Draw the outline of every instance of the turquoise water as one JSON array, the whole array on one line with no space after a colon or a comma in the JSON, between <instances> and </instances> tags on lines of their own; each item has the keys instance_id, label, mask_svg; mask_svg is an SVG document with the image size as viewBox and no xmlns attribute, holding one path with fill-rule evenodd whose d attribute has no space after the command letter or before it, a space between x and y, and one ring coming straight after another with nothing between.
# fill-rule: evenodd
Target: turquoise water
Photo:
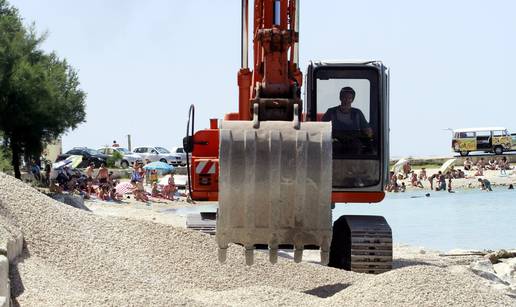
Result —
<instances>
[{"instance_id":1,"label":"turquoise water","mask_svg":"<svg viewBox=\"0 0 516 307\"><path fill-rule=\"evenodd\" d=\"M425 248L446 251L456 248L465 249L485 249L516 248L516 190L498 190L496 187L494 192L483 192L479 190L459 190L455 193L441 192L431 192L431 197L424 197L426 191L399 193L389 193L384 201L378 204L337 204L333 212L334 220L345 214L354 215L380 215L385 217L392 228L394 243L404 243ZM210 204L188 208L166 209L162 212L182 215L204 211L212 212L216 211L216 205Z\"/></svg>"},{"instance_id":2,"label":"turquoise water","mask_svg":"<svg viewBox=\"0 0 516 307\"><path fill-rule=\"evenodd\" d=\"M491 192L485 192L478 190L465 190L454 193L440 192L432 192L430 197L423 197L426 192L389 193L384 201L378 204L337 204L333 212L334 220L343 214L374 215L380 215L386 218L392 229L394 243L408 243L406 244L444 251L456 248L467 249L485 249L516 248L516 190L503 190Z\"/></svg>"}]
</instances>

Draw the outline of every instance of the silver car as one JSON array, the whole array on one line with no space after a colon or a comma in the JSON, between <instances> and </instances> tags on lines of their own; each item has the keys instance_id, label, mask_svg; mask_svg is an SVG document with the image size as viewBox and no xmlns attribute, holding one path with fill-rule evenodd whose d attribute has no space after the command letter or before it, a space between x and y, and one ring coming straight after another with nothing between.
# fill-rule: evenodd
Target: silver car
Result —
<instances>
[{"instance_id":1,"label":"silver car","mask_svg":"<svg viewBox=\"0 0 516 307\"><path fill-rule=\"evenodd\" d=\"M171 164L175 166L181 164L181 156L178 154L172 153L165 148L156 146L143 146L134 148L133 152L141 156L143 160L149 160L153 162L156 161L160 161L166 163Z\"/></svg>"},{"instance_id":2,"label":"silver car","mask_svg":"<svg viewBox=\"0 0 516 307\"><path fill-rule=\"evenodd\" d=\"M121 153L123 157L120 161L116 162L120 164L120 167L125 168L126 168L133 165L135 161L143 161L142 156L139 155L132 152L125 148L121 147L103 147L98 149L96 149L100 152L107 155L113 155L114 151L117 151Z\"/></svg>"},{"instance_id":3,"label":"silver car","mask_svg":"<svg viewBox=\"0 0 516 307\"><path fill-rule=\"evenodd\" d=\"M186 165L186 153L183 148L184 147L173 147L171 151L173 153L177 154L181 156L181 164L182 166Z\"/></svg>"}]
</instances>

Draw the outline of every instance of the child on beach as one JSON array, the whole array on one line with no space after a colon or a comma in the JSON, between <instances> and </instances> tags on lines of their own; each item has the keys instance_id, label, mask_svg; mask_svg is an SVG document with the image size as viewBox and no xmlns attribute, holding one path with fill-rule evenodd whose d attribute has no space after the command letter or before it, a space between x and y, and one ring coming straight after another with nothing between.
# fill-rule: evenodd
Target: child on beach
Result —
<instances>
[{"instance_id":1,"label":"child on beach","mask_svg":"<svg viewBox=\"0 0 516 307\"><path fill-rule=\"evenodd\" d=\"M470 158L468 156L465 160L463 166L464 164L464 169L467 170L471 170L471 169L473 165L473 164Z\"/></svg>"},{"instance_id":2,"label":"child on beach","mask_svg":"<svg viewBox=\"0 0 516 307\"><path fill-rule=\"evenodd\" d=\"M421 168L421 170L419 174L419 179L422 180L427 180L427 175L426 170L423 166L423 168Z\"/></svg>"},{"instance_id":3,"label":"child on beach","mask_svg":"<svg viewBox=\"0 0 516 307\"><path fill-rule=\"evenodd\" d=\"M481 157L477 163L476 165L478 170L483 169L484 169L486 165L485 161L483 157Z\"/></svg>"},{"instance_id":4,"label":"child on beach","mask_svg":"<svg viewBox=\"0 0 516 307\"><path fill-rule=\"evenodd\" d=\"M404 178L403 179L409 178L408 177L408 176L412 169L411 168L410 162L408 162L404 164L402 168L403 170L403 174Z\"/></svg>"},{"instance_id":5,"label":"child on beach","mask_svg":"<svg viewBox=\"0 0 516 307\"><path fill-rule=\"evenodd\" d=\"M168 180L168 184L163 188L163 196L168 199L173 200L174 200L174 196L176 192L176 188L174 178L171 174Z\"/></svg>"},{"instance_id":6,"label":"child on beach","mask_svg":"<svg viewBox=\"0 0 516 307\"><path fill-rule=\"evenodd\" d=\"M163 193L162 195L160 191L159 191L157 182L154 182L152 185L152 189L151 196L154 197L163 197Z\"/></svg>"},{"instance_id":7,"label":"child on beach","mask_svg":"<svg viewBox=\"0 0 516 307\"><path fill-rule=\"evenodd\" d=\"M431 175L429 178L428 176L428 180L430 184L430 190L433 190L433 181L437 176L437 174L435 174Z\"/></svg>"},{"instance_id":8,"label":"child on beach","mask_svg":"<svg viewBox=\"0 0 516 307\"><path fill-rule=\"evenodd\" d=\"M474 176L482 176L484 175L484 171L483 167L481 167L475 172Z\"/></svg>"},{"instance_id":9,"label":"child on beach","mask_svg":"<svg viewBox=\"0 0 516 307\"><path fill-rule=\"evenodd\" d=\"M506 170L509 169L508 164L507 158L504 156L500 161L498 166L499 166L500 171L500 175L507 175Z\"/></svg>"},{"instance_id":10,"label":"child on beach","mask_svg":"<svg viewBox=\"0 0 516 307\"><path fill-rule=\"evenodd\" d=\"M439 171L437 175L437 180L438 186L436 187L436 191L446 191L446 178L444 174L443 175L441 171Z\"/></svg>"},{"instance_id":11,"label":"child on beach","mask_svg":"<svg viewBox=\"0 0 516 307\"><path fill-rule=\"evenodd\" d=\"M491 184L489 180L484 178L485 179L479 178L478 179L479 183L480 181L481 186L481 190L488 191L492 191Z\"/></svg>"},{"instance_id":12,"label":"child on beach","mask_svg":"<svg viewBox=\"0 0 516 307\"><path fill-rule=\"evenodd\" d=\"M417 187L424 188L420 180L418 180L417 174L414 172L413 171L411 178L411 182L412 186Z\"/></svg>"},{"instance_id":13,"label":"child on beach","mask_svg":"<svg viewBox=\"0 0 516 307\"><path fill-rule=\"evenodd\" d=\"M134 180L131 180L131 184L133 185L133 194L136 200L143 201L141 202L146 202L149 200L146 194L142 183Z\"/></svg>"},{"instance_id":14,"label":"child on beach","mask_svg":"<svg viewBox=\"0 0 516 307\"><path fill-rule=\"evenodd\" d=\"M452 183L451 185L452 181L452 177L449 177L448 182L448 192L451 193L455 193L455 191L452 191Z\"/></svg>"},{"instance_id":15,"label":"child on beach","mask_svg":"<svg viewBox=\"0 0 516 307\"><path fill-rule=\"evenodd\" d=\"M109 186L107 183L103 183L105 184L100 185L98 189L98 197L101 201L102 200L106 201L110 199L109 194Z\"/></svg>"},{"instance_id":16,"label":"child on beach","mask_svg":"<svg viewBox=\"0 0 516 307\"><path fill-rule=\"evenodd\" d=\"M158 174L157 170L151 170L150 175L150 180L151 184L157 183L158 181Z\"/></svg>"}]
</instances>

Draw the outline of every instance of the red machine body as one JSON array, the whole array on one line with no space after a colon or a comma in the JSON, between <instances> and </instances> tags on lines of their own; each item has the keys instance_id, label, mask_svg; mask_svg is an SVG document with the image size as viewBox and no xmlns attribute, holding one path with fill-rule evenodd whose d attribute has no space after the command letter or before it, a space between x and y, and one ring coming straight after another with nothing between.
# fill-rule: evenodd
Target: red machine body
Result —
<instances>
[{"instance_id":1,"label":"red machine body","mask_svg":"<svg viewBox=\"0 0 516 307\"><path fill-rule=\"evenodd\" d=\"M237 75L239 94L238 112L230 113L225 115L224 120L252 120L252 105L259 105L259 120L292 120L294 103L301 107L300 90L303 78L298 66L297 46L299 37L297 22L296 6L297 0L254 0L253 45L253 70L247 68L247 19L248 13L247 0L243 0L242 25L242 66ZM202 201L218 201L219 155L219 132L216 118L210 122L210 129L201 130L195 133L191 141L192 145L191 162L191 199ZM385 196L384 192L354 192L332 191L332 202L348 202L371 203L381 201ZM299 119L303 120L304 116Z\"/></svg>"}]
</instances>

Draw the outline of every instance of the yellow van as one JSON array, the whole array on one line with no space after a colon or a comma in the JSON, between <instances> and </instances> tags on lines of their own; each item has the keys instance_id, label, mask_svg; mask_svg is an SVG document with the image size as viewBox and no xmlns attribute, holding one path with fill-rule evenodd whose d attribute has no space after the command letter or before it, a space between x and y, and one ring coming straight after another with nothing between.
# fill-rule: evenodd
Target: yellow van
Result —
<instances>
[{"instance_id":1,"label":"yellow van","mask_svg":"<svg viewBox=\"0 0 516 307\"><path fill-rule=\"evenodd\" d=\"M482 127L480 128L473 128L457 129L453 130L452 150L460 153L461 157L467 155L471 152L476 151L493 152L498 155L502 154L505 151L510 151L512 145L511 136L506 128L502 127Z\"/></svg>"}]
</instances>

